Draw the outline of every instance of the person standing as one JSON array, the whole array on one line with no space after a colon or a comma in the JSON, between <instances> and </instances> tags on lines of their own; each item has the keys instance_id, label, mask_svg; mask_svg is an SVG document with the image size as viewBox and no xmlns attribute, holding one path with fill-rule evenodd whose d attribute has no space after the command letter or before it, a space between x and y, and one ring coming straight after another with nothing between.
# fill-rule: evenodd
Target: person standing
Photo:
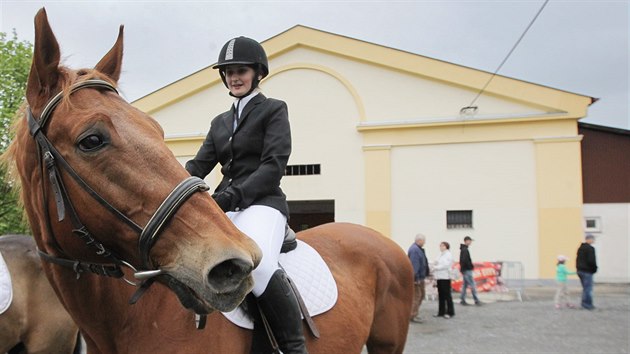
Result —
<instances>
[{"instance_id":1,"label":"person standing","mask_svg":"<svg viewBox=\"0 0 630 354\"><path fill-rule=\"evenodd\" d=\"M595 241L594 235L589 234L585 236L585 241L581 244L577 252L576 265L577 273L583 289L582 295L581 306L586 309L591 310L595 308L593 304L593 276L596 272L598 268L597 266L595 250L592 245Z\"/></svg>"},{"instance_id":2,"label":"person standing","mask_svg":"<svg viewBox=\"0 0 630 354\"><path fill-rule=\"evenodd\" d=\"M429 267L425 252L423 248L425 241L425 236L422 234L416 234L414 243L409 247L408 256L413 267L414 271L414 298L410 318L412 322L421 323L424 321L418 316L420 307L425 296L425 279L429 273Z\"/></svg>"},{"instance_id":3,"label":"person standing","mask_svg":"<svg viewBox=\"0 0 630 354\"><path fill-rule=\"evenodd\" d=\"M557 285L558 285L554 300L556 309L561 309L563 304L570 308L576 307L570 302L568 294L567 279L567 275L577 274L574 272L569 272L565 264L567 258L563 255L559 255L557 258L556 275Z\"/></svg>"},{"instance_id":4,"label":"person standing","mask_svg":"<svg viewBox=\"0 0 630 354\"><path fill-rule=\"evenodd\" d=\"M477 297L477 293L476 286L473 275L474 266L468 249L473 240L471 237L467 236L464 239L464 244L460 244L460 269L463 279L463 283L461 291L460 300L460 305L469 305L466 301L467 287L471 288L473 299L475 304L479 306L481 303Z\"/></svg>"},{"instance_id":5,"label":"person standing","mask_svg":"<svg viewBox=\"0 0 630 354\"><path fill-rule=\"evenodd\" d=\"M213 119L208 133L202 145L194 158L186 163L186 170L193 176L204 178L220 163L223 177L212 197L238 229L256 242L263 254L261 262L252 273L254 284L252 291L276 338L281 351L286 354L307 353L298 301L291 289L286 273L279 267L278 260L285 233L289 213L287 199L280 186L291 151L291 133L286 102L264 96L257 84L269 74L267 55L262 46L255 40L245 37L238 37L230 40L221 48L217 64L212 67L216 69L234 102L228 110Z\"/></svg>"},{"instance_id":6,"label":"person standing","mask_svg":"<svg viewBox=\"0 0 630 354\"><path fill-rule=\"evenodd\" d=\"M433 317L443 317L447 319L455 315L452 298L451 289L451 270L453 263L453 259L450 250L450 244L447 242L440 242L440 249L441 253L439 257L434 263L434 275L437 281L438 296L439 302L439 310L437 315Z\"/></svg>"}]
</instances>

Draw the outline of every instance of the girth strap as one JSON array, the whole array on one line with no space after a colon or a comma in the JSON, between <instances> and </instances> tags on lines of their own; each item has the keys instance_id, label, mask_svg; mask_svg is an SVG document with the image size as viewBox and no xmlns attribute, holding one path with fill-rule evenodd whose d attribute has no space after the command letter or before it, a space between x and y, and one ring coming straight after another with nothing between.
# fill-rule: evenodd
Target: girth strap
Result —
<instances>
[{"instance_id":1,"label":"girth strap","mask_svg":"<svg viewBox=\"0 0 630 354\"><path fill-rule=\"evenodd\" d=\"M291 278L287 276L287 280L291 287L298 302L300 309L305 321L307 324L313 336L318 339L320 338L320 334L318 329L311 317L307 307L302 298L299 292L297 287L291 279Z\"/></svg>"}]
</instances>

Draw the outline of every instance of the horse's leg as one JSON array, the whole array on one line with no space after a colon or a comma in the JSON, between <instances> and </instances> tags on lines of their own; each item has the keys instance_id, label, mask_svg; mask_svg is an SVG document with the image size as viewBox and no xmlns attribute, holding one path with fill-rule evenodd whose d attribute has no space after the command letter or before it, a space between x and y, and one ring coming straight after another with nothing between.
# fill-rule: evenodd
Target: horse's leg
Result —
<instances>
[{"instance_id":1,"label":"horse's leg","mask_svg":"<svg viewBox=\"0 0 630 354\"><path fill-rule=\"evenodd\" d=\"M42 353L72 354L75 347L78 333L78 328L64 308L58 300L53 290L42 272L39 272L39 278L29 280L31 287L29 295L27 316L28 320L28 329L23 339L23 341L29 354Z\"/></svg>"},{"instance_id":2,"label":"horse's leg","mask_svg":"<svg viewBox=\"0 0 630 354\"><path fill-rule=\"evenodd\" d=\"M301 239L317 249L328 264L336 279L339 292L338 302L332 310L315 318L322 336L320 340L310 341L308 348L311 353L360 353L365 343L370 353L401 354L404 348L409 324L409 316L413 295L413 274L412 267L404 251L392 241L370 229L353 224L329 224L304 231L298 234Z\"/></svg>"},{"instance_id":3,"label":"horse's leg","mask_svg":"<svg viewBox=\"0 0 630 354\"><path fill-rule=\"evenodd\" d=\"M406 304L400 302L400 300L394 299L390 296L386 296L391 298L390 306L380 306L375 313L375 319L372 325L369 337L366 346L369 354L402 354L405 346L408 328L408 310Z\"/></svg>"},{"instance_id":4,"label":"horse's leg","mask_svg":"<svg viewBox=\"0 0 630 354\"><path fill-rule=\"evenodd\" d=\"M19 343L7 351L6 350L7 354L27 354L26 349L23 343ZM0 352L2 353L6 352L4 350Z\"/></svg>"},{"instance_id":5,"label":"horse's leg","mask_svg":"<svg viewBox=\"0 0 630 354\"><path fill-rule=\"evenodd\" d=\"M357 276L363 286L370 287L352 295L370 299L371 305L365 304L354 310L372 311L372 319L368 325L369 335L365 344L370 354L401 354L405 347L409 323L409 317L413 296L413 270L408 258L404 251L391 240L368 228L345 224L335 224L330 228L343 235L336 243L338 249L344 248L346 252L337 254L337 260L341 257L349 259L352 263L346 270L350 270L349 280L357 285ZM349 295L352 291L347 290Z\"/></svg>"},{"instance_id":6,"label":"horse's leg","mask_svg":"<svg viewBox=\"0 0 630 354\"><path fill-rule=\"evenodd\" d=\"M72 354L76 345L78 333L78 329L61 305L57 303L57 306L47 306L44 304L32 306L29 313L29 321L30 327L23 341L29 354L43 354L47 353Z\"/></svg>"},{"instance_id":7,"label":"horse's leg","mask_svg":"<svg viewBox=\"0 0 630 354\"><path fill-rule=\"evenodd\" d=\"M0 315L0 353L5 353L12 349L20 342L19 338L19 334L16 330L19 326L14 320L8 313L3 313L5 314Z\"/></svg>"},{"instance_id":8,"label":"horse's leg","mask_svg":"<svg viewBox=\"0 0 630 354\"><path fill-rule=\"evenodd\" d=\"M25 313L27 310L24 299L25 295L25 290L19 286L23 283L13 280L13 300L10 306L4 313L0 314L0 353L5 353L17 346L21 341L21 337L26 327L26 320ZM9 263L10 258L6 257L7 263L15 274L13 265Z\"/></svg>"},{"instance_id":9,"label":"horse's leg","mask_svg":"<svg viewBox=\"0 0 630 354\"><path fill-rule=\"evenodd\" d=\"M28 354L44 354L49 353L72 354L76 345L78 330L70 328L71 329L57 328L48 328L41 326L37 330L32 332L24 341Z\"/></svg>"}]
</instances>

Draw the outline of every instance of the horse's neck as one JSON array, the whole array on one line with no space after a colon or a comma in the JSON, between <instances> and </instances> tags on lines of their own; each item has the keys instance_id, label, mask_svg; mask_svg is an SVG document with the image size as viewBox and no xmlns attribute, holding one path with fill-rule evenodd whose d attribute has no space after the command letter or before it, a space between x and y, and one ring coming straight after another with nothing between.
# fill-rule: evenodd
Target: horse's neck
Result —
<instances>
[{"instance_id":1,"label":"horse's neck","mask_svg":"<svg viewBox=\"0 0 630 354\"><path fill-rule=\"evenodd\" d=\"M154 352L183 353L199 352L208 353L249 353L248 347L251 339L250 332L236 327L218 313L209 315L205 330L199 330L195 328L194 316L192 312L184 309L175 296L165 287L159 284L152 285L135 305L127 304L135 289L121 280L106 278L93 275L85 275L79 280L67 275L56 276L55 279L62 301L79 326L82 332L96 348L90 348L92 352L110 353L117 352Z\"/></svg>"}]
</instances>

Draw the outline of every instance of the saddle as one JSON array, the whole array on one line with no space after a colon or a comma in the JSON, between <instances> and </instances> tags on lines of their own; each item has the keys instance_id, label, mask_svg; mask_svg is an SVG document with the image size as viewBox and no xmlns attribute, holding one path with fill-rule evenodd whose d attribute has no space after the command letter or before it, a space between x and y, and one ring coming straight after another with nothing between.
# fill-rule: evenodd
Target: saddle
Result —
<instances>
[{"instance_id":1,"label":"saddle","mask_svg":"<svg viewBox=\"0 0 630 354\"><path fill-rule=\"evenodd\" d=\"M11 304L13 298L12 283L10 274L7 266L0 252L0 314L4 313L8 309Z\"/></svg>"},{"instance_id":2,"label":"saddle","mask_svg":"<svg viewBox=\"0 0 630 354\"><path fill-rule=\"evenodd\" d=\"M281 253L279 257L279 264L285 270L300 306L302 315L306 322L306 326L314 337L318 339L319 333L311 318L324 313L333 308L338 298L338 290L332 272L317 251L305 242L295 239L295 233L289 230L286 244L291 251ZM255 349L263 348L262 352L273 352L271 343L273 340L265 329L264 322L260 317L255 298L248 296L242 305L230 312L221 313L231 322L242 328L253 330L253 341Z\"/></svg>"}]
</instances>

